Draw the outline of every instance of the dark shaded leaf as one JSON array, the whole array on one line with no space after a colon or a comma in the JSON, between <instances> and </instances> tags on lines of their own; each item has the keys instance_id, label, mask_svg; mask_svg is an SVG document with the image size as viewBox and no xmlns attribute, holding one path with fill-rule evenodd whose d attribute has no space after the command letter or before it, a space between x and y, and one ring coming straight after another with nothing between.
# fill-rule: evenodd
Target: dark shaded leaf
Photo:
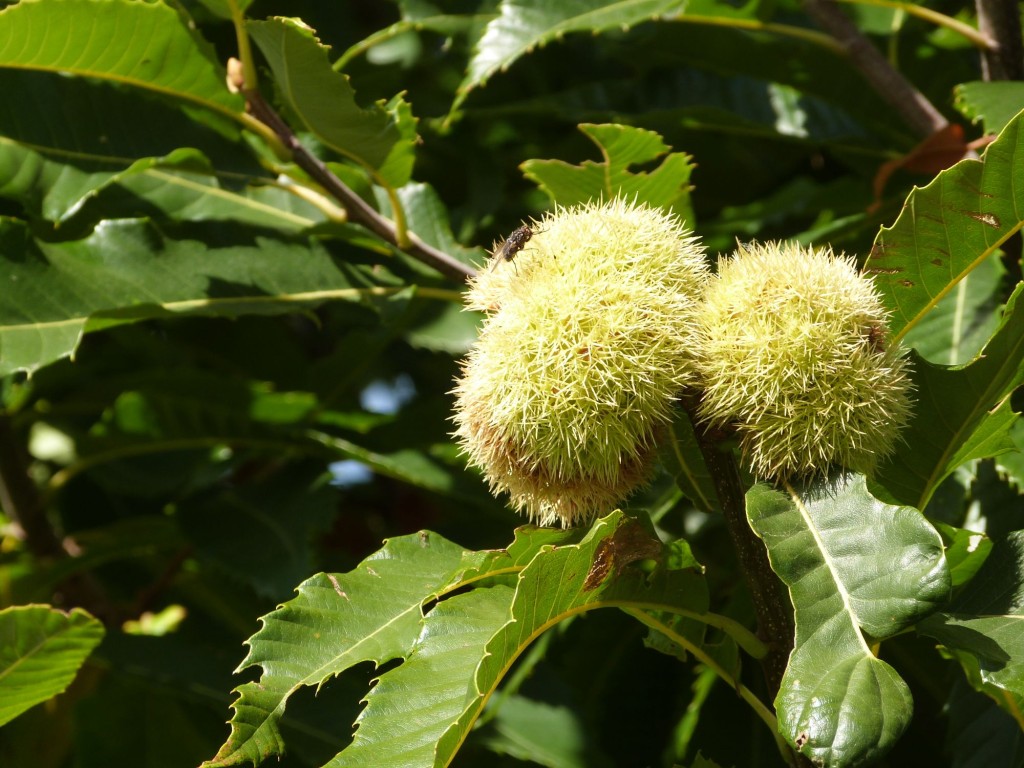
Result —
<instances>
[{"instance_id":1,"label":"dark shaded leaf","mask_svg":"<svg viewBox=\"0 0 1024 768\"><path fill-rule=\"evenodd\" d=\"M173 240L144 221L107 222L84 239L66 242L45 242L32 237L24 223L0 218L0 259L7 277L0 292L0 375L20 370L30 371L73 353L83 333L125 323L180 314L228 316L293 312L331 299L362 300L375 292L378 283L358 268L335 262L318 242L246 236L233 244L221 245L190 239ZM230 241L230 232L221 228L218 235Z\"/></svg>"}]
</instances>

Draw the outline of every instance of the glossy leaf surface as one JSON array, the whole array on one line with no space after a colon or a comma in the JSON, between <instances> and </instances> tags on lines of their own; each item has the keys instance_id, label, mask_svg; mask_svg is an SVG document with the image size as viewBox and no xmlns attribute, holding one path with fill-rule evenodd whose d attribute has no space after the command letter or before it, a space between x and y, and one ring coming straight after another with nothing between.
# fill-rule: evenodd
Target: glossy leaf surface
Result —
<instances>
[{"instance_id":1,"label":"glossy leaf surface","mask_svg":"<svg viewBox=\"0 0 1024 768\"><path fill-rule=\"evenodd\" d=\"M873 655L868 639L889 637L934 611L949 596L950 580L939 536L915 509L885 505L868 495L862 476L846 476L826 485L785 493L757 484L747 495L748 518L755 532L766 542L772 566L789 589L795 610L796 632L795 645L776 700L780 732L792 746L821 766L866 765L886 754L908 725L912 708L909 689L893 668Z\"/></svg>"},{"instance_id":2,"label":"glossy leaf surface","mask_svg":"<svg viewBox=\"0 0 1024 768\"><path fill-rule=\"evenodd\" d=\"M61 0L57 2L24 2L11 5L0 12L0 66L24 70L79 75L137 87L235 118L241 113L242 98L226 89L224 69L216 63L211 48L188 28L179 13L163 3L130 2L126 0Z\"/></svg>"},{"instance_id":3,"label":"glossy leaf surface","mask_svg":"<svg viewBox=\"0 0 1024 768\"><path fill-rule=\"evenodd\" d=\"M1018 182L1024 175L1024 122L1017 116L986 150L981 160L964 160L940 174L926 186L912 191L895 223L878 234L864 269L865 273L873 276L892 315L890 326L895 339L899 339L920 322L956 285L996 251L1024 222L1024 186Z\"/></svg>"},{"instance_id":4,"label":"glossy leaf surface","mask_svg":"<svg viewBox=\"0 0 1024 768\"><path fill-rule=\"evenodd\" d=\"M1019 417L1008 396L1024 381L1024 308L1019 306L1022 290L1019 286L1006 307L998 329L975 361L965 366L951 367L937 366L915 359L912 376L917 394L913 417L903 433L906 448L883 460L872 479L895 500L923 509L940 482L964 462L1016 450L1010 434Z\"/></svg>"}]
</instances>

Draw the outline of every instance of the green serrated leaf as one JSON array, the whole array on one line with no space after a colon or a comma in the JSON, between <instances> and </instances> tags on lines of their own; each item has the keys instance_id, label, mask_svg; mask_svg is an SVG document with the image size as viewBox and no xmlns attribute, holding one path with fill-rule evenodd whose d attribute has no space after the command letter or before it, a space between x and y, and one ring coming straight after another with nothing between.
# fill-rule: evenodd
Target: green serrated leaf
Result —
<instances>
[{"instance_id":1,"label":"green serrated leaf","mask_svg":"<svg viewBox=\"0 0 1024 768\"><path fill-rule=\"evenodd\" d=\"M424 532L389 540L382 549L362 562L354 571L341 575L319 574L299 585L298 596L262 619L263 628L247 642L251 649L237 671L260 665L264 670L259 683L246 683L238 688L229 739L205 766L233 766L247 761L256 763L284 749L278 725L289 697L301 686L316 686L360 662L371 661L378 665L410 653L422 629L422 604L449 586L463 566L465 550L435 534Z\"/></svg>"},{"instance_id":2,"label":"green serrated leaf","mask_svg":"<svg viewBox=\"0 0 1024 768\"><path fill-rule=\"evenodd\" d=\"M976 123L981 120L986 134L998 134L1024 107L1024 83L1012 81L997 81L993 82L973 81L959 84L954 89L954 106L965 117Z\"/></svg>"},{"instance_id":3,"label":"green serrated leaf","mask_svg":"<svg viewBox=\"0 0 1024 768\"><path fill-rule=\"evenodd\" d=\"M358 269L336 263L316 240L288 240L234 233L239 244L215 245L233 237L230 229L223 228L205 243L198 240L173 240L145 221L106 222L84 239L66 242L47 242L34 238L25 223L0 218L0 261L7 277L0 292L0 376L17 370L31 371L73 353L83 333L115 325L178 314L230 316L292 312L331 299L361 300L377 288L376 282Z\"/></svg>"},{"instance_id":4,"label":"green serrated leaf","mask_svg":"<svg viewBox=\"0 0 1024 768\"><path fill-rule=\"evenodd\" d=\"M518 656L539 634L572 615L602 607L634 607L647 611L686 611L703 614L707 609L707 591L703 576L691 569L673 570L662 568L650 575L630 566L638 560L660 557L661 545L640 522L616 512L596 522L579 544L554 548L538 554L520 574L509 621L489 641L477 667L474 687L465 700L463 711L437 744L434 766L447 765L459 748L479 714L485 702Z\"/></svg>"},{"instance_id":5,"label":"green serrated leaf","mask_svg":"<svg viewBox=\"0 0 1024 768\"><path fill-rule=\"evenodd\" d=\"M418 768L448 763L435 761L436 744L450 722L464 712L466 701L474 698L473 673L490 638L508 621L513 592L511 588L498 585L454 597L442 602L426 616L420 638L403 664L382 676L366 697L366 707L360 715L352 744L323 768L376 768L385 764L391 768Z\"/></svg>"},{"instance_id":6,"label":"green serrated leaf","mask_svg":"<svg viewBox=\"0 0 1024 768\"><path fill-rule=\"evenodd\" d=\"M23 70L76 75L137 87L218 113L236 123L242 119L243 99L227 89L224 69L217 62L211 46L190 30L177 12L163 3L133 2L126 0L49 0L45 2L20 2L0 10L0 66Z\"/></svg>"},{"instance_id":7,"label":"green serrated leaf","mask_svg":"<svg viewBox=\"0 0 1024 768\"><path fill-rule=\"evenodd\" d=\"M895 223L879 231L864 269L864 273L872 275L892 316L890 327L895 341L901 339L925 317L959 282L993 254L1006 240L1024 225L1024 186L1014 181L1024 176L1024 124L1018 116L987 149L981 161L968 159L939 174L929 185L912 191Z\"/></svg>"},{"instance_id":8,"label":"green serrated leaf","mask_svg":"<svg viewBox=\"0 0 1024 768\"><path fill-rule=\"evenodd\" d=\"M690 198L689 179L694 167L688 154L672 152L656 132L629 126L610 124L603 125L581 124L578 128L596 144L603 156L602 162L585 161L576 167L558 160L529 160L522 164L524 175L536 183L556 204L570 206L599 199L608 200L620 196L675 213L692 229L696 225ZM662 157L659 166L652 171L632 172L630 166L652 162Z\"/></svg>"},{"instance_id":9,"label":"green serrated leaf","mask_svg":"<svg viewBox=\"0 0 1024 768\"><path fill-rule=\"evenodd\" d=\"M281 93L291 108L318 139L339 154L375 171L379 181L393 187L408 183L412 168L412 147L416 139L415 124L410 107L397 97L389 104L363 109L356 103L355 92L346 76L333 70L327 57L328 49L317 40L312 30L297 20L277 18L268 21L247 21L247 29L269 63Z\"/></svg>"},{"instance_id":10,"label":"green serrated leaf","mask_svg":"<svg viewBox=\"0 0 1024 768\"><path fill-rule=\"evenodd\" d=\"M772 567L788 587L795 611L796 641L776 701L780 732L791 745L818 765L836 767L869 764L887 752L909 724L912 706L909 689L892 667L874 656L863 633L876 638L888 637L929 614L948 597L951 582L938 534L917 511L908 507L891 507L869 496L862 476L847 476L797 492L782 493L759 483L747 493L747 513L751 526L767 546Z\"/></svg>"},{"instance_id":11,"label":"green serrated leaf","mask_svg":"<svg viewBox=\"0 0 1024 768\"><path fill-rule=\"evenodd\" d=\"M519 573L515 590L493 580L466 594L442 601L425 617L416 646L403 653L407 661L383 675L370 693L352 745L337 755L329 766L441 766L449 764L502 677L522 651L545 630L580 612L602 607L633 607L643 610L706 612L708 597L702 576L692 569L673 569L664 565L651 574L632 566L638 561L666 560L661 544L640 521L616 512L598 522L579 540L580 532L522 527L507 552L464 553L463 568L454 575L452 583L467 584L488 576Z\"/></svg>"},{"instance_id":12,"label":"green serrated leaf","mask_svg":"<svg viewBox=\"0 0 1024 768\"><path fill-rule=\"evenodd\" d=\"M497 71L506 69L519 58L534 49L556 40L568 33L583 32L594 34L614 29L622 29L679 11L686 5L678 0L573 0L569 2L552 3L545 0L502 0L499 6L499 14L488 25L477 46L451 111L455 112L471 90L482 85Z\"/></svg>"},{"instance_id":13,"label":"green serrated leaf","mask_svg":"<svg viewBox=\"0 0 1024 768\"><path fill-rule=\"evenodd\" d=\"M8 722L31 707L61 693L68 687L87 658L103 637L105 629L99 621L80 608L65 612L43 605L11 606L0 611L0 725Z\"/></svg>"},{"instance_id":14,"label":"green serrated leaf","mask_svg":"<svg viewBox=\"0 0 1024 768\"><path fill-rule=\"evenodd\" d=\"M999 327L976 360L968 365L957 367L936 366L915 358L912 375L916 394L913 419L903 432L904 447L881 462L873 477L889 498L923 509L941 481L965 461L993 456L1016 449L1009 432L1020 417L1012 408L1009 396L1024 380L1024 309L1016 306L1024 289L1021 283L1007 304Z\"/></svg>"},{"instance_id":15,"label":"green serrated leaf","mask_svg":"<svg viewBox=\"0 0 1024 768\"><path fill-rule=\"evenodd\" d=\"M977 356L998 325L1005 272L999 254L994 254L982 262L956 285L927 315L904 336L903 344L912 348L929 362L947 365L965 364Z\"/></svg>"}]
</instances>

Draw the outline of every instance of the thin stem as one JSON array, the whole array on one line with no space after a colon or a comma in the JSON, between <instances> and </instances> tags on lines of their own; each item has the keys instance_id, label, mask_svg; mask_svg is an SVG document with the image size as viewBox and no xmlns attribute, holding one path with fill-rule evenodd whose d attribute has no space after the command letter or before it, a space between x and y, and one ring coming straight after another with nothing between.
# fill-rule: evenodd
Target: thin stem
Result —
<instances>
[{"instance_id":1,"label":"thin stem","mask_svg":"<svg viewBox=\"0 0 1024 768\"><path fill-rule=\"evenodd\" d=\"M235 30L237 46L242 67L242 81L255 90L258 86L258 72L252 54L251 44L245 26L245 18L244 13L235 0L229 0L232 23Z\"/></svg>"},{"instance_id":2,"label":"thin stem","mask_svg":"<svg viewBox=\"0 0 1024 768\"><path fill-rule=\"evenodd\" d=\"M915 3L901 2L897 0L836 0L843 3L877 6L898 9L909 15L917 17L936 25L950 30L962 36L980 49L996 49L997 44L993 37L954 18Z\"/></svg>"},{"instance_id":3,"label":"thin stem","mask_svg":"<svg viewBox=\"0 0 1024 768\"><path fill-rule=\"evenodd\" d=\"M684 649L700 662L710 669L735 690L740 697L749 704L754 712L768 727L782 756L791 765L795 765L795 755L779 734L777 720L769 708L748 688L735 678L700 647L692 643L683 636L642 610L630 608L622 608L623 612L635 618L646 626L664 635Z\"/></svg>"},{"instance_id":4,"label":"thin stem","mask_svg":"<svg viewBox=\"0 0 1024 768\"><path fill-rule=\"evenodd\" d=\"M831 36L806 28L751 19L696 15L690 14L681 14L672 18L672 22L712 26L716 26L761 32L802 40L829 50L838 55L842 56L846 55L846 49Z\"/></svg>"},{"instance_id":5,"label":"thin stem","mask_svg":"<svg viewBox=\"0 0 1024 768\"><path fill-rule=\"evenodd\" d=\"M804 8L817 24L836 39L867 81L917 135L926 138L948 126L948 121L912 84L890 65L884 56L837 5L835 0L804 0Z\"/></svg>"},{"instance_id":6,"label":"thin stem","mask_svg":"<svg viewBox=\"0 0 1024 768\"><path fill-rule=\"evenodd\" d=\"M473 275L475 270L424 242L411 232L403 231L392 222L378 213L328 169L324 163L310 153L301 143L285 122L265 101L259 93L248 88L243 91L255 117L269 127L289 152L294 162L346 209L351 222L360 224L390 244L453 279L463 280Z\"/></svg>"}]
</instances>

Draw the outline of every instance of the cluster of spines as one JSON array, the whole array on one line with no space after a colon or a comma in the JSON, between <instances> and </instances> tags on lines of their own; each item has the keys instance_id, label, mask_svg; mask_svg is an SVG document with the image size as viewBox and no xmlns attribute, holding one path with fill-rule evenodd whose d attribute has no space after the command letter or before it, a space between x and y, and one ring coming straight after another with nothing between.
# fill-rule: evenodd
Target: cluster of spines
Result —
<instances>
[{"instance_id":1,"label":"cluster of spines","mask_svg":"<svg viewBox=\"0 0 1024 768\"><path fill-rule=\"evenodd\" d=\"M570 524L611 508L648 476L657 428L670 418L676 393L693 380L691 339L698 300L708 274L704 254L696 239L671 215L619 200L558 211L536 224L537 235L516 256L516 269L482 270L471 286L469 305L490 312L457 386L456 431L472 463L482 468L493 490L509 492L512 505L540 522Z\"/></svg>"},{"instance_id":2,"label":"cluster of spines","mask_svg":"<svg viewBox=\"0 0 1024 768\"><path fill-rule=\"evenodd\" d=\"M478 342L465 361L457 387L456 432L472 464L481 468L494 493L508 492L512 506L542 524L575 525L612 508L649 476L659 435L684 387L703 392L697 415L708 425L738 431L744 456L756 476L774 480L825 473L835 465L869 472L877 458L891 452L910 411L909 383L901 353L886 346L887 317L871 281L857 273L853 260L819 249L772 243L742 247L711 277L700 244L673 216L618 200L554 212L529 226L531 234L515 250L515 271L500 263L480 272L471 285L468 305L488 313Z\"/></svg>"},{"instance_id":3,"label":"cluster of spines","mask_svg":"<svg viewBox=\"0 0 1024 768\"><path fill-rule=\"evenodd\" d=\"M891 452L911 409L904 357L883 342L887 316L872 282L858 273L853 260L824 249L770 243L740 248L732 258L723 262L716 278L711 281L702 310L697 342L703 395L700 417L716 426L732 426L740 433L742 451L756 476L768 479L783 479L797 475L824 475L834 465L870 472L878 458Z\"/></svg>"}]
</instances>

